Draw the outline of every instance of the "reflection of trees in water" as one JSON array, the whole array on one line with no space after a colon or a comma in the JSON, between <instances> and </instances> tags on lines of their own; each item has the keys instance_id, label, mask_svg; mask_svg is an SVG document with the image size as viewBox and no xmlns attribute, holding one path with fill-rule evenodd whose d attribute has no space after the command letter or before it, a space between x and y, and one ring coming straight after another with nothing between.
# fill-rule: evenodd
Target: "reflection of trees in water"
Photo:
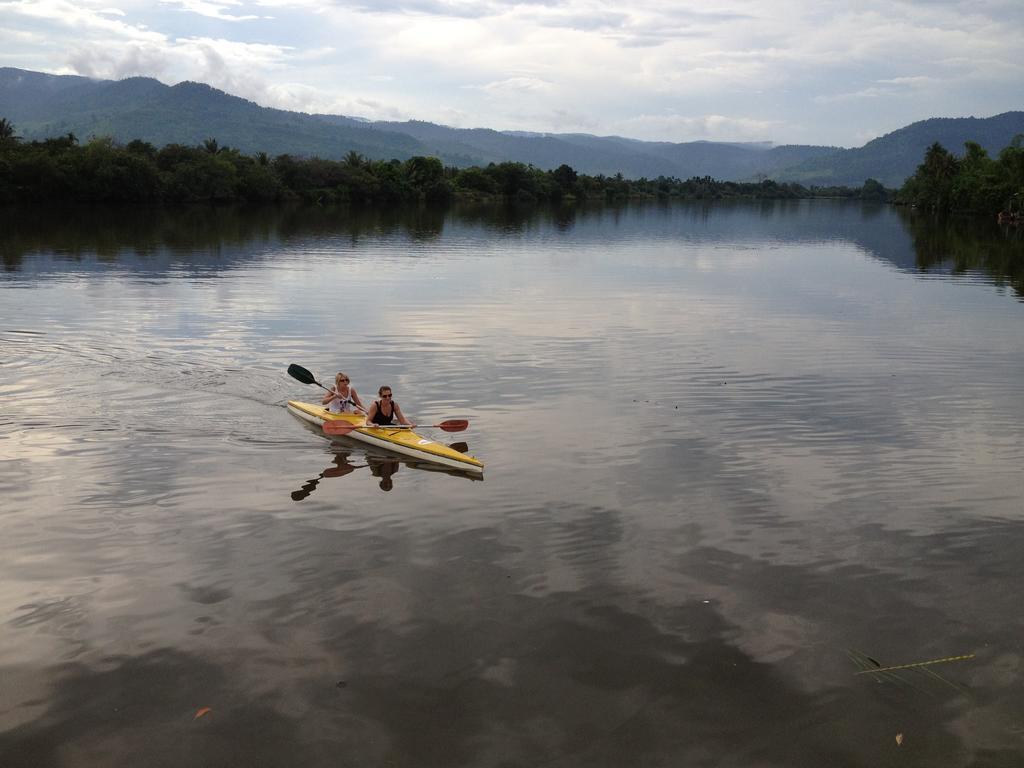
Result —
<instances>
[{"instance_id":1,"label":"reflection of trees in water","mask_svg":"<svg viewBox=\"0 0 1024 768\"><path fill-rule=\"evenodd\" d=\"M227 266L233 251L241 251L240 246L266 242L274 237L277 223L273 214L244 213L238 209L199 206L171 208L83 206L62 208L37 206L32 208L0 207L0 254L5 269L11 271L20 268L24 255L39 252L51 252L59 259L71 261L93 258L106 262L117 262L132 258L157 268L168 258L187 256L189 261Z\"/></svg>"},{"instance_id":2,"label":"reflection of trees in water","mask_svg":"<svg viewBox=\"0 0 1024 768\"><path fill-rule=\"evenodd\" d=\"M368 235L378 236L404 232L414 240L429 240L438 236L443 228L445 211L425 206L368 210L353 208L302 206L197 206L169 207L148 207L80 206L64 208L37 206L32 208L0 207L0 258L7 271L20 269L24 255L36 252L53 252L58 258L75 261L89 256L105 261L126 261L132 257L159 269L162 260L185 259L190 263L228 268L247 261L269 244L322 233L347 235L354 243Z\"/></svg>"},{"instance_id":3,"label":"reflection of trees in water","mask_svg":"<svg viewBox=\"0 0 1024 768\"><path fill-rule=\"evenodd\" d=\"M625 202L621 204L541 205L458 204L449 208L420 205L369 208L309 205L144 207L140 206L0 207L0 261L7 272L22 269L27 254L44 253L59 261L119 263L156 272L172 269L227 271L261 259L283 243L341 236L353 245L369 239L403 237L416 243L436 240L448 229L477 229L489 234L517 234L549 228L564 233L585 227L624 226L644 231L664 226L664 221L679 213L673 204ZM1024 296L1024 232L1015 227L1001 227L986 219L943 219L901 208L897 214L913 238L916 268L931 269L951 263L955 272L977 270L1011 284L1017 293ZM819 216L800 215L806 201L693 204L681 214L706 226L710 216L721 214L715 233L749 235L749 215L782 236L794 238L832 234L867 242L871 251L883 253L892 248L891 237L880 224L888 206L859 205L852 219L836 217L837 210L822 208Z\"/></svg>"},{"instance_id":4,"label":"reflection of trees in water","mask_svg":"<svg viewBox=\"0 0 1024 768\"><path fill-rule=\"evenodd\" d=\"M919 269L926 270L949 266L954 274L976 271L985 273L999 285L1009 284L1018 295L1024 298L1024 233L1018 227L1003 227L987 219L940 217L906 210L899 212L912 237L916 256L916 264Z\"/></svg>"},{"instance_id":5,"label":"reflection of trees in water","mask_svg":"<svg viewBox=\"0 0 1024 768\"><path fill-rule=\"evenodd\" d=\"M622 206L556 206L469 204L446 207L419 205L370 208L298 205L244 205L157 207L130 206L0 207L0 261L8 272L20 269L27 253L52 253L61 260L78 261L91 257L104 262L142 261L146 267L160 269L172 262L226 269L248 262L269 246L299 238L342 235L353 245L367 238L402 236L417 242L433 242L453 223L497 233L522 232L537 226L552 226L563 232L571 230L578 219L607 215Z\"/></svg>"},{"instance_id":6,"label":"reflection of trees in water","mask_svg":"<svg viewBox=\"0 0 1024 768\"><path fill-rule=\"evenodd\" d=\"M428 242L437 239L452 220L494 231L521 231L530 220L555 221L562 228L571 228L575 215L568 209L525 206L479 205L453 208L419 205L371 208L294 205L254 206L225 206L199 205L174 207L110 206L32 207L0 206L0 260L7 272L20 269L25 255L38 252L55 254L59 258L73 262L92 257L105 262L140 260L150 267L161 268L163 261L186 259L191 264L227 269L247 261L269 244L320 235L344 235L352 244L368 237L403 235L413 241Z\"/></svg>"}]
</instances>

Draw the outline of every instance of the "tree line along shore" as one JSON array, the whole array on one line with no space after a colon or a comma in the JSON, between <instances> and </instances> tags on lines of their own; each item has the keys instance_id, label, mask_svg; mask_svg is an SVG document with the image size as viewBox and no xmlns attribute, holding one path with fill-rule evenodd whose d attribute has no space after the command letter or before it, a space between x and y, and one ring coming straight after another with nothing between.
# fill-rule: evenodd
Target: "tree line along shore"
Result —
<instances>
[{"instance_id":1,"label":"tree line along shore","mask_svg":"<svg viewBox=\"0 0 1024 768\"><path fill-rule=\"evenodd\" d=\"M1024 201L1024 151L1020 136L993 161L980 146L969 141L964 158L956 157L937 144L931 146L916 174L898 191L889 190L870 178L859 188L810 186L767 179L755 182L718 181L710 177L637 179L578 173L565 163L552 171L517 162L492 163L484 167L457 168L445 166L438 158L419 156L404 160L370 160L353 151L341 160L258 153L249 156L210 139L197 146L170 144L160 148L139 139L123 144L102 136L81 143L74 135L31 141L19 140L10 121L0 117L0 203L37 202L183 203L206 202L266 202L300 200L309 202L366 204L497 200L527 202L579 200L666 199L788 199L840 197L912 204L943 212L1014 213Z\"/></svg>"},{"instance_id":2,"label":"tree line along shore","mask_svg":"<svg viewBox=\"0 0 1024 768\"><path fill-rule=\"evenodd\" d=\"M983 147L972 141L965 142L964 154L958 157L938 143L934 143L926 150L924 158L913 176L907 179L894 198L895 203L912 205L932 211L995 215L1001 223L1020 224L1024 213L1024 134L1019 134L995 158L991 158Z\"/></svg>"}]
</instances>

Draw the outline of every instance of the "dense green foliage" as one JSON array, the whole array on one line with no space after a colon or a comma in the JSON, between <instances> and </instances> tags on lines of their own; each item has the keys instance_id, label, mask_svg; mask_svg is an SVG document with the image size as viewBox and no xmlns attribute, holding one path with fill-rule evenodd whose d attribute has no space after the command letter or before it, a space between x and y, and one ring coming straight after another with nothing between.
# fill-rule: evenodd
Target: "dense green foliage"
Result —
<instances>
[{"instance_id":1,"label":"dense green foliage","mask_svg":"<svg viewBox=\"0 0 1024 768\"><path fill-rule=\"evenodd\" d=\"M994 215L1001 212L1019 216L1024 205L1024 134L1020 134L1000 152L997 159L992 159L977 142L966 142L964 155L958 158L936 142L929 147L915 174L909 178L896 195L897 202L914 205L940 213L956 212Z\"/></svg>"},{"instance_id":2,"label":"dense green foliage","mask_svg":"<svg viewBox=\"0 0 1024 768\"><path fill-rule=\"evenodd\" d=\"M797 184L721 182L708 177L681 180L673 177L631 180L622 176L584 175L564 164L549 172L518 162L490 163L486 167L448 168L436 157L415 156L406 160L374 161L352 151L341 161L280 155L272 159L262 152L250 157L208 138L201 146L167 145L160 149L139 139L122 146L107 137L80 144L74 135L24 143L15 136L12 125L4 119L0 125L0 202L46 201L125 202L277 201L294 199L325 203L343 202L359 204L503 199L522 202L582 199L676 198L693 199L759 198L790 199L818 196L838 196L886 199L887 191L877 182L869 180L860 191L843 188L809 189Z\"/></svg>"}]
</instances>

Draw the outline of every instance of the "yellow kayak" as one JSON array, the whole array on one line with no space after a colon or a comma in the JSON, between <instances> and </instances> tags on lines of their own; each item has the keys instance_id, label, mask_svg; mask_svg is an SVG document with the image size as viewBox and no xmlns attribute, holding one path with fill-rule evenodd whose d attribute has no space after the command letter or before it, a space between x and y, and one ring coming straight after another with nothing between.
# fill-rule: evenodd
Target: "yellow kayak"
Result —
<instances>
[{"instance_id":1,"label":"yellow kayak","mask_svg":"<svg viewBox=\"0 0 1024 768\"><path fill-rule=\"evenodd\" d=\"M320 426L329 421L342 421L360 426L347 433L347 437L409 457L472 473L483 473L484 464L474 457L460 452L423 436L408 428L365 426L365 415L352 413L330 413L324 406L296 401L288 401L287 407L290 412L309 423Z\"/></svg>"}]
</instances>

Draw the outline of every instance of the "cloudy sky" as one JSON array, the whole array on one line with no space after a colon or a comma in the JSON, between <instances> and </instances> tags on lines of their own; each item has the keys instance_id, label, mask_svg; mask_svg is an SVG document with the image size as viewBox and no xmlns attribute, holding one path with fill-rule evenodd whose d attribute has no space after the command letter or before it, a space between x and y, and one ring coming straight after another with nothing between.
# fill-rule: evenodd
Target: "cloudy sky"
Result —
<instances>
[{"instance_id":1,"label":"cloudy sky","mask_svg":"<svg viewBox=\"0 0 1024 768\"><path fill-rule=\"evenodd\" d=\"M384 119L421 119L461 127L611 134L654 140L751 140L855 146L914 121L934 116L987 116L1024 107L1020 60L1024 47L1023 0L675 0L369 0L0 0L0 66L104 78L146 75L170 84L186 80L202 81L265 106Z\"/></svg>"}]
</instances>

